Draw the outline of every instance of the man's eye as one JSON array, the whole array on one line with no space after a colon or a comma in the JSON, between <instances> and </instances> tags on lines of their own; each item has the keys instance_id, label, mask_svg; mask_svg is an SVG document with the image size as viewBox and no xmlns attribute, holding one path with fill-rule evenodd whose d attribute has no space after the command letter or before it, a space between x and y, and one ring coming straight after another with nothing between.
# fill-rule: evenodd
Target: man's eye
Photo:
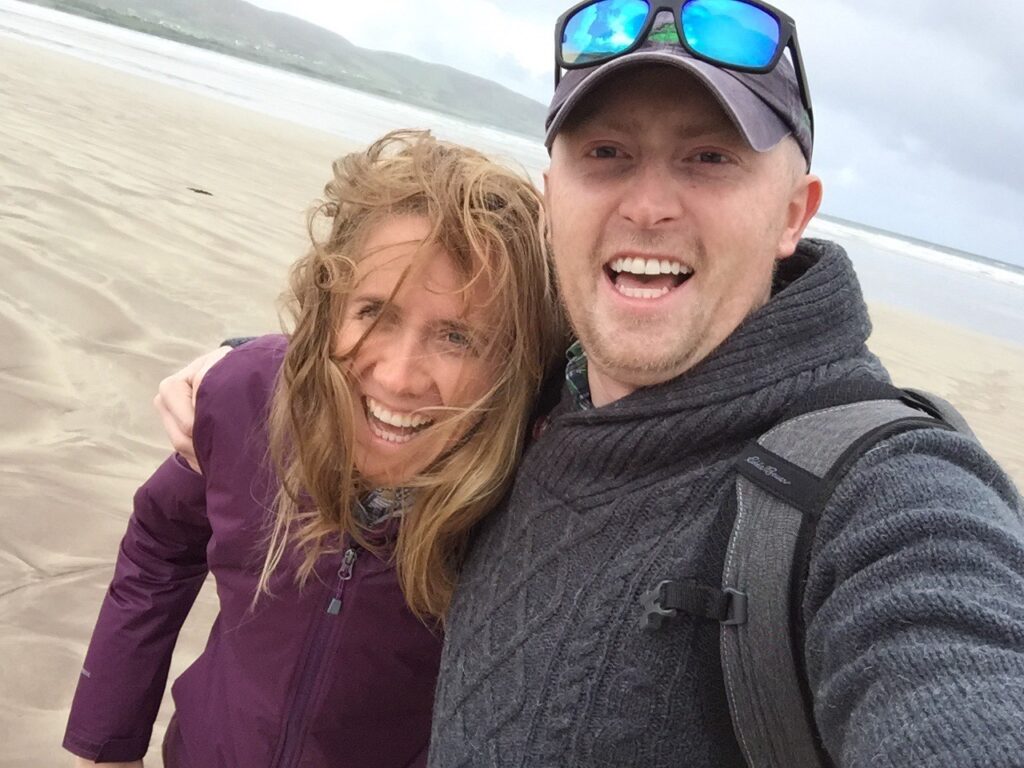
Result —
<instances>
[{"instance_id":1,"label":"man's eye","mask_svg":"<svg viewBox=\"0 0 1024 768\"><path fill-rule=\"evenodd\" d=\"M729 161L727 156L721 153L712 151L699 152L695 157L698 162L708 164L724 164Z\"/></svg>"},{"instance_id":2,"label":"man's eye","mask_svg":"<svg viewBox=\"0 0 1024 768\"><path fill-rule=\"evenodd\" d=\"M613 159L622 156L621 150L613 146L599 146L592 150L590 154L594 157L604 159Z\"/></svg>"}]
</instances>

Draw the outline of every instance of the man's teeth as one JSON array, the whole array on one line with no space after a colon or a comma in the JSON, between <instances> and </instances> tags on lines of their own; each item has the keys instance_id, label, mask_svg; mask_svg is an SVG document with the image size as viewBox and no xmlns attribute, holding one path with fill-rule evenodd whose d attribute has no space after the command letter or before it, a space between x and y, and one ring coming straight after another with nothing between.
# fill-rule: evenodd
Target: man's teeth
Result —
<instances>
[{"instance_id":1,"label":"man's teeth","mask_svg":"<svg viewBox=\"0 0 1024 768\"><path fill-rule=\"evenodd\" d=\"M623 295L630 298L645 299L656 299L668 294L670 290L667 286L659 289L645 288L639 288L615 284L615 288Z\"/></svg>"},{"instance_id":2,"label":"man's teeth","mask_svg":"<svg viewBox=\"0 0 1024 768\"><path fill-rule=\"evenodd\" d=\"M622 258L613 260L609 265L612 271L618 273L626 272L638 275L651 275L668 274L677 275L681 274L686 275L692 274L692 268L678 262L667 260L638 258Z\"/></svg>"},{"instance_id":3,"label":"man's teeth","mask_svg":"<svg viewBox=\"0 0 1024 768\"><path fill-rule=\"evenodd\" d=\"M410 428L414 429L427 426L433 423L432 419L421 415L406 413L398 413L390 410L371 398L366 396L367 409L372 416L379 421L390 426L401 428Z\"/></svg>"}]
</instances>

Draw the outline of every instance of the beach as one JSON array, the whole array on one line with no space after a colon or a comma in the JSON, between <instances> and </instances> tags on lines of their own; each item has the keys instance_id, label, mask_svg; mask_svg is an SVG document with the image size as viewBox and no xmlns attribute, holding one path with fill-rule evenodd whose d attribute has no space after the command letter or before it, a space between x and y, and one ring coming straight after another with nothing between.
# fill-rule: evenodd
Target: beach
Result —
<instances>
[{"instance_id":1,"label":"beach","mask_svg":"<svg viewBox=\"0 0 1024 768\"><path fill-rule=\"evenodd\" d=\"M0 259L4 276L0 290L0 698L0 767L71 764L60 747L66 712L129 512L134 490L169 452L151 402L160 379L228 335L278 330L276 303L290 262L306 248L305 211L330 176L332 159L353 147L352 143L42 49L0 37ZM208 584L182 635L170 677L178 675L201 648L214 613L214 596ZM154 733L158 740L169 716L169 694Z\"/></svg>"},{"instance_id":2,"label":"beach","mask_svg":"<svg viewBox=\"0 0 1024 768\"><path fill-rule=\"evenodd\" d=\"M67 710L130 509L132 494L169 450L151 402L160 379L227 336L278 331L277 303L289 263L306 248L305 212L329 178L331 160L362 143L358 136L341 137L0 36L0 259L4 273L0 288L0 649L0 768L71 764L60 746ZM1024 346L895 307L873 304L873 348L889 366L897 384L931 390L951 400L968 418L986 449L1024 486ZM170 674L173 680L201 650L216 606L209 583L181 635ZM167 694L152 742L158 745L171 710ZM159 765L158 748L146 764Z\"/></svg>"}]
</instances>

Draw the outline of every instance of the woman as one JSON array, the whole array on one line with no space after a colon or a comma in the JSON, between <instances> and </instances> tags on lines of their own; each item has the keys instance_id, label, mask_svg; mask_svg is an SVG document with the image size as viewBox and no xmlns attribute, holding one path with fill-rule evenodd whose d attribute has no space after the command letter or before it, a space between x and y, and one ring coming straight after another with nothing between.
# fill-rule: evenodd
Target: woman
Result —
<instances>
[{"instance_id":1,"label":"woman","mask_svg":"<svg viewBox=\"0 0 1024 768\"><path fill-rule=\"evenodd\" d=\"M425 764L443 617L452 591L455 569L469 530L501 497L520 454L526 422L548 366L564 347L539 222L541 202L530 183L467 149L440 142L425 133L399 131L338 162L309 228L314 247L291 270L293 333L250 341L208 372L199 391L194 432L196 468L173 456L141 487L79 682L64 743L86 765L93 761L138 766L148 744L177 633L209 569L216 578L220 610L204 653L173 685L176 711L163 746L167 766L401 766Z\"/></svg>"}]
</instances>

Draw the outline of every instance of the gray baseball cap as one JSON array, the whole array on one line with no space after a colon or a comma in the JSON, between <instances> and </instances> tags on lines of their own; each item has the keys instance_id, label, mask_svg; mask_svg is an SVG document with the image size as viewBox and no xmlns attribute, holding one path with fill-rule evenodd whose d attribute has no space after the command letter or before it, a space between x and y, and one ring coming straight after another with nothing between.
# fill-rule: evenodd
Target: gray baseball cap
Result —
<instances>
[{"instance_id":1,"label":"gray baseball cap","mask_svg":"<svg viewBox=\"0 0 1024 768\"><path fill-rule=\"evenodd\" d=\"M720 103L752 148L759 152L769 150L786 136L792 134L810 166L813 143L810 118L803 104L794 68L784 55L772 71L762 74L746 73L723 68L693 57L678 43L648 39L634 51L595 66L566 70L554 93L547 115L545 145L550 150L556 136L570 114L593 90L610 77L628 68L643 65L667 65L676 67L691 74L704 84Z\"/></svg>"}]
</instances>

